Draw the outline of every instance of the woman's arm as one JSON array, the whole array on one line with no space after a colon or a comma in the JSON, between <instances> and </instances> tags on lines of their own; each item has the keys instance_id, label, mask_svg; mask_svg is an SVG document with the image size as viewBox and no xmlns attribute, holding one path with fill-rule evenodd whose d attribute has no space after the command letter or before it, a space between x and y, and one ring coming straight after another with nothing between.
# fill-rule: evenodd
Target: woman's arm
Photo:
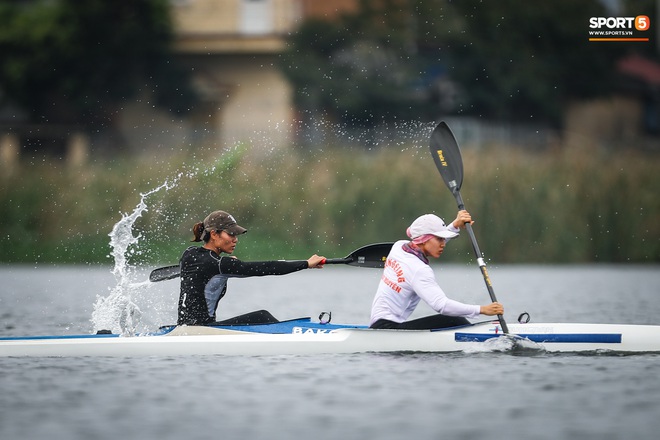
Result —
<instances>
[{"instance_id":1,"label":"woman's arm","mask_svg":"<svg viewBox=\"0 0 660 440\"><path fill-rule=\"evenodd\" d=\"M449 316L460 316L468 318L476 318L480 313L480 305L475 305L467 304L448 298L443 290L438 284L431 268L426 268L417 272L414 277L412 283L416 293L432 308L437 312Z\"/></svg>"},{"instance_id":2,"label":"woman's arm","mask_svg":"<svg viewBox=\"0 0 660 440\"><path fill-rule=\"evenodd\" d=\"M304 260L288 261L281 260L275 261L267 261L245 262L233 257L221 257L219 263L220 273L228 276L245 277L257 276L278 275L284 275L308 268L308 261Z\"/></svg>"}]
</instances>

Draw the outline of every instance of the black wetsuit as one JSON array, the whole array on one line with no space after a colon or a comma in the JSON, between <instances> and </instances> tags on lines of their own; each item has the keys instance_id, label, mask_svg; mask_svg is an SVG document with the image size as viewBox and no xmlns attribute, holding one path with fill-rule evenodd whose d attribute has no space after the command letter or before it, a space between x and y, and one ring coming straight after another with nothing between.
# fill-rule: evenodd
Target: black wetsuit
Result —
<instances>
[{"instance_id":1,"label":"black wetsuit","mask_svg":"<svg viewBox=\"0 0 660 440\"><path fill-rule=\"evenodd\" d=\"M245 262L233 257L221 257L215 252L199 246L190 246L183 254L180 260L181 274L181 287L178 308L178 317L177 324L182 325L204 325L216 321L216 311L219 301L226 294L228 277L244 277L287 274L308 268L307 260L295 261L269 261Z\"/></svg>"}]
</instances>

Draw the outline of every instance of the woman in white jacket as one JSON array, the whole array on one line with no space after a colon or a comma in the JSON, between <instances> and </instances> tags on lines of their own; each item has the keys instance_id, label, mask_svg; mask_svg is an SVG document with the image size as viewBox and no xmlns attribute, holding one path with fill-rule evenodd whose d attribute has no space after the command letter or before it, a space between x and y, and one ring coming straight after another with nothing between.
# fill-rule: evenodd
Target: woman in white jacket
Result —
<instances>
[{"instance_id":1,"label":"woman in white jacket","mask_svg":"<svg viewBox=\"0 0 660 440\"><path fill-rule=\"evenodd\" d=\"M429 264L429 257L439 258L448 240L459 235L459 230L467 223L473 223L470 215L466 210L458 211L456 219L448 226L438 216L431 214L422 215L413 222L406 232L412 241L404 240L395 243L387 258L382 276L372 306L370 324L370 328L425 329L451 327L469 324L468 318L475 318L481 314L491 316L504 313L503 305L496 302L484 306L465 304L448 298L437 283L432 269ZM421 298L439 314L405 322L415 309Z\"/></svg>"}]
</instances>

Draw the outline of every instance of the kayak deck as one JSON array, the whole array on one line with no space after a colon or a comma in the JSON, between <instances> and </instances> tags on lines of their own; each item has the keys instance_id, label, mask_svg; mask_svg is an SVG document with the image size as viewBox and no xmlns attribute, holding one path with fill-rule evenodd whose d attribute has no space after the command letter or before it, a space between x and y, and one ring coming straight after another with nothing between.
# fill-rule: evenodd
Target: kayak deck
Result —
<instances>
[{"instance_id":1,"label":"kayak deck","mask_svg":"<svg viewBox=\"0 0 660 440\"><path fill-rule=\"evenodd\" d=\"M305 317L265 324L253 324L247 323L243 324L225 325L187 326L178 326L174 325L160 327L161 334L174 335L179 335L183 334L187 335L214 334L215 330L242 332L257 333L280 334L313 333L329 333L341 329L365 329L369 326L362 325L340 324L313 322L310 317Z\"/></svg>"},{"instance_id":2,"label":"kayak deck","mask_svg":"<svg viewBox=\"0 0 660 440\"><path fill-rule=\"evenodd\" d=\"M112 334L10 337L0 338L0 357L13 356L77 356L212 355L269 355L386 352L458 352L483 351L488 344L504 336L498 321L489 321L457 327L431 330L410 330L370 329L363 325L348 325L314 322L309 317L271 323L253 324L194 326L163 326L156 332L131 337ZM604 351L641 353L660 352L660 326L643 325L542 323L509 324L510 334L532 342L541 350L552 352L585 352Z\"/></svg>"}]
</instances>

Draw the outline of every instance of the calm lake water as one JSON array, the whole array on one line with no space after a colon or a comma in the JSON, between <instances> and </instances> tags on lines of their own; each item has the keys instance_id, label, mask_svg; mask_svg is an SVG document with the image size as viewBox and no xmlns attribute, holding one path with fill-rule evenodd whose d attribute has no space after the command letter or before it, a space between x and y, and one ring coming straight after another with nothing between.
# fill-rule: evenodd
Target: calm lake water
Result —
<instances>
[{"instance_id":1,"label":"calm lake water","mask_svg":"<svg viewBox=\"0 0 660 440\"><path fill-rule=\"evenodd\" d=\"M571 355L489 352L473 354L385 354L229 357L217 356L125 358L0 358L0 439L254 439L506 439L657 439L660 425L660 355ZM533 322L578 322L660 324L660 266L489 266L497 297L505 306L507 320L514 322L522 311L530 313ZM88 333L94 329L91 319L98 296L107 296L117 283L109 267L3 266L0 270L0 332L1 336ZM332 311L336 323L366 323L380 270L345 267L328 267L279 277L232 280L226 297L221 301L220 319L265 307L280 319L308 316L316 318L321 311ZM138 329L153 330L159 325L175 322L178 281L144 284L148 269L130 274L136 283L130 297L141 313ZM472 303L487 303L488 296L477 266L449 265L435 267L438 278L450 297ZM430 310L421 304L414 316L430 314Z\"/></svg>"}]
</instances>

